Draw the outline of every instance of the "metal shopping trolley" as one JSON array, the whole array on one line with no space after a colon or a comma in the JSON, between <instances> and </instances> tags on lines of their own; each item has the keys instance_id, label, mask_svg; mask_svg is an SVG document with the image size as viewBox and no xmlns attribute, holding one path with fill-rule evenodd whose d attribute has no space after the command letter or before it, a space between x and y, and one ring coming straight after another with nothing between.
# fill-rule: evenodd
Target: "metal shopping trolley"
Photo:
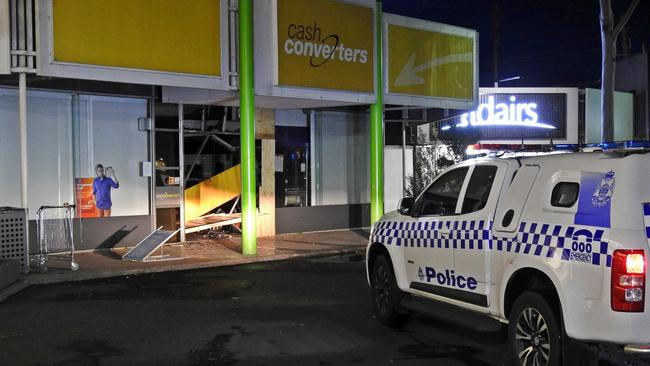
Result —
<instances>
[{"instance_id":1,"label":"metal shopping trolley","mask_svg":"<svg viewBox=\"0 0 650 366\"><path fill-rule=\"evenodd\" d=\"M39 245L39 252L36 256L36 262L38 269L42 272L47 271L48 254L69 254L70 265L70 269L74 271L78 270L78 265L74 260L74 238L72 220L74 213L75 205L65 204L61 206L41 206L37 212L37 234Z\"/></svg>"}]
</instances>

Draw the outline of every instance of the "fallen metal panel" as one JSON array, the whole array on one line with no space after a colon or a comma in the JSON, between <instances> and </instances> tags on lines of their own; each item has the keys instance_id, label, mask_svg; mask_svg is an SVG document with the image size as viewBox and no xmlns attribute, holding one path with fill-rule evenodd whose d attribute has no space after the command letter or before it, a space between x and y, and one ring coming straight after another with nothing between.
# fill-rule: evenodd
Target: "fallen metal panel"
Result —
<instances>
[{"instance_id":1,"label":"fallen metal panel","mask_svg":"<svg viewBox=\"0 0 650 366\"><path fill-rule=\"evenodd\" d=\"M123 260L134 261L145 261L150 255L173 237L179 230L170 231L168 230L157 230L153 232L134 247L122 257Z\"/></svg>"}]
</instances>

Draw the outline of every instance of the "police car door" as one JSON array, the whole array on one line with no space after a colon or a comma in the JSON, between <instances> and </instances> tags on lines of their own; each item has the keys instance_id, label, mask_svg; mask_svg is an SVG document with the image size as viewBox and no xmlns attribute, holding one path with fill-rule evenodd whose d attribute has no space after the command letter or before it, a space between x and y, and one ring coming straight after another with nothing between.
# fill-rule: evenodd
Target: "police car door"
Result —
<instances>
[{"instance_id":1,"label":"police car door","mask_svg":"<svg viewBox=\"0 0 650 366\"><path fill-rule=\"evenodd\" d=\"M410 245L405 248L406 269L411 289L424 294L444 296L449 289L455 287L451 277L453 269L453 253L455 233L459 225L457 213L459 200L462 190L466 186L472 162L452 169L439 176L418 198L415 205L414 213L418 221L416 229L412 234L416 240L410 240Z\"/></svg>"},{"instance_id":2,"label":"police car door","mask_svg":"<svg viewBox=\"0 0 650 366\"><path fill-rule=\"evenodd\" d=\"M461 199L459 203L458 228L454 233L454 267L455 287L460 291L455 294L455 299L474 305L488 307L489 289L489 279L488 275L489 261L490 224L508 168L508 164L504 161L486 161L477 163L471 170L468 182L461 195Z\"/></svg>"}]
</instances>

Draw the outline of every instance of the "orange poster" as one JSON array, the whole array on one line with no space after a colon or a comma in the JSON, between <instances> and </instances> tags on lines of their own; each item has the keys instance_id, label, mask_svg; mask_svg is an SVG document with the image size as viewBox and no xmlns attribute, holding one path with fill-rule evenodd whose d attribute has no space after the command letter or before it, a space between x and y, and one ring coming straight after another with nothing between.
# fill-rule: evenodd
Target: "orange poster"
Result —
<instances>
[{"instance_id":1,"label":"orange poster","mask_svg":"<svg viewBox=\"0 0 650 366\"><path fill-rule=\"evenodd\" d=\"M76 207L76 217L81 218L86 218L97 217L97 211L94 200L93 193L93 182L94 178L75 178Z\"/></svg>"}]
</instances>

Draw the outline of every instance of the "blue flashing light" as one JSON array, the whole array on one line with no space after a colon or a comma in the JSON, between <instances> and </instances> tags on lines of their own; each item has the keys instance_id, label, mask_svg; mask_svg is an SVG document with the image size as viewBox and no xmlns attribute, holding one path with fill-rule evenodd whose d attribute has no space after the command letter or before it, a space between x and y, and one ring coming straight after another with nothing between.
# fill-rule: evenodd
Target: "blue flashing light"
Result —
<instances>
[{"instance_id":1,"label":"blue flashing light","mask_svg":"<svg viewBox=\"0 0 650 366\"><path fill-rule=\"evenodd\" d=\"M605 142L599 145L604 151L611 150L643 150L650 149L650 141L641 141L630 140L626 141L619 141Z\"/></svg>"},{"instance_id":2,"label":"blue flashing light","mask_svg":"<svg viewBox=\"0 0 650 366\"><path fill-rule=\"evenodd\" d=\"M586 144L582 147L589 148L600 148L602 147L600 143L589 143L587 144Z\"/></svg>"},{"instance_id":3,"label":"blue flashing light","mask_svg":"<svg viewBox=\"0 0 650 366\"><path fill-rule=\"evenodd\" d=\"M633 141L626 141L625 144L625 148L630 149L650 149L650 141L637 141L631 140Z\"/></svg>"},{"instance_id":4,"label":"blue flashing light","mask_svg":"<svg viewBox=\"0 0 650 366\"><path fill-rule=\"evenodd\" d=\"M557 144L553 145L554 150L565 151L573 151L578 150L580 146L577 144Z\"/></svg>"},{"instance_id":5,"label":"blue flashing light","mask_svg":"<svg viewBox=\"0 0 650 366\"><path fill-rule=\"evenodd\" d=\"M604 142L599 146L604 150L615 150L624 148L624 143L622 142L617 142L613 141L615 142Z\"/></svg>"}]
</instances>

